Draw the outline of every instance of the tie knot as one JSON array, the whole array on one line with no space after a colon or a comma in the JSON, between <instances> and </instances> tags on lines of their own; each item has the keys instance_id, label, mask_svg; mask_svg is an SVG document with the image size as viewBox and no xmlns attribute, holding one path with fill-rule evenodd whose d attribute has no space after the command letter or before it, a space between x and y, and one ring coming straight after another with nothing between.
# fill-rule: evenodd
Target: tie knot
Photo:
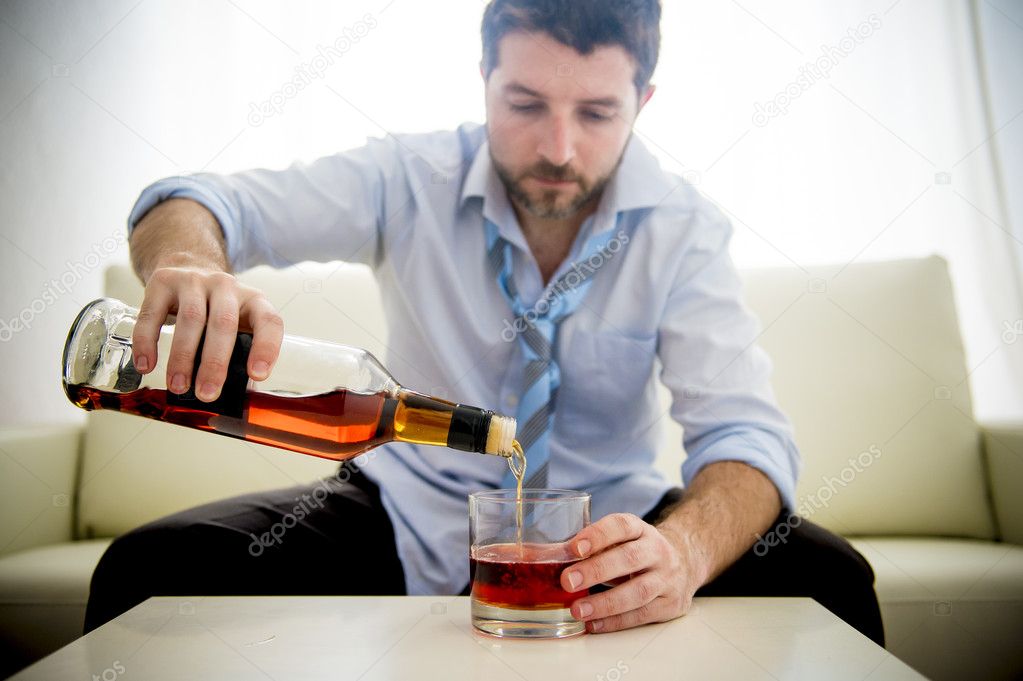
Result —
<instances>
[{"instance_id":1,"label":"tie knot","mask_svg":"<svg viewBox=\"0 0 1023 681\"><path fill-rule=\"evenodd\" d=\"M485 220L488 265L517 319L514 326L530 330L523 337L527 346L540 344L527 341L531 335L534 341L540 336L549 343L553 341L558 324L580 307L598 267L591 264L590 259L604 250L611 237L610 231L591 238L587 243L583 254L572 267L548 285L538 300L528 307L520 296L512 275L512 244L501 236L496 225L489 220Z\"/></svg>"}]
</instances>

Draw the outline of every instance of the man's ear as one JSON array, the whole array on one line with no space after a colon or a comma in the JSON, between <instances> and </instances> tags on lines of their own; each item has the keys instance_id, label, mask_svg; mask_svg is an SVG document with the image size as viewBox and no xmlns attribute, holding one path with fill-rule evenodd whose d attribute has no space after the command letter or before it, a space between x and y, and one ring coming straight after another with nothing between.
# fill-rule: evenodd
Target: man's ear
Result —
<instances>
[{"instance_id":1,"label":"man's ear","mask_svg":"<svg viewBox=\"0 0 1023 681\"><path fill-rule=\"evenodd\" d=\"M637 112L638 113L652 97L657 86L653 84L649 84L645 93L643 97L641 98Z\"/></svg>"}]
</instances>

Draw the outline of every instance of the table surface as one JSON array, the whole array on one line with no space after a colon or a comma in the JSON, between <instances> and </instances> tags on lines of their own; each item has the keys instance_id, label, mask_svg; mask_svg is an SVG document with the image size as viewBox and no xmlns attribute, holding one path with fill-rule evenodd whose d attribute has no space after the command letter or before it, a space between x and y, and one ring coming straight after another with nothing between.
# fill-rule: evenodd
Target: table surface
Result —
<instances>
[{"instance_id":1,"label":"table surface","mask_svg":"<svg viewBox=\"0 0 1023 681\"><path fill-rule=\"evenodd\" d=\"M470 624L468 597L266 597L164 597L151 599L22 671L12 679L100 679L107 681L145 679L341 679L550 680L623 681L655 679L919 679L924 678L809 598L698 598L687 617L610 634L586 634L563 640L514 640L494 638L477 632Z\"/></svg>"}]
</instances>

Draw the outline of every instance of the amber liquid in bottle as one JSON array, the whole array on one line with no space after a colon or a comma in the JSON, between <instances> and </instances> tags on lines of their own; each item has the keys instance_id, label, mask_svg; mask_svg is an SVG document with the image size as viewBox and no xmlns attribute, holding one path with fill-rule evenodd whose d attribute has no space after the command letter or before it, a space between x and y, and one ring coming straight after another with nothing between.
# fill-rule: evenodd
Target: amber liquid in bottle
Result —
<instances>
[{"instance_id":1,"label":"amber liquid in bottle","mask_svg":"<svg viewBox=\"0 0 1023 681\"><path fill-rule=\"evenodd\" d=\"M111 409L334 460L350 459L378 445L391 441L447 446L468 451L484 451L490 415L468 413L469 409L448 401L403 389L393 395L385 393L363 393L341 389L313 396L289 397L247 390L234 400L225 395L210 404L161 389L143 388L124 394L102 391L87 386L65 385L68 396L78 406L85 409Z\"/></svg>"}]
</instances>

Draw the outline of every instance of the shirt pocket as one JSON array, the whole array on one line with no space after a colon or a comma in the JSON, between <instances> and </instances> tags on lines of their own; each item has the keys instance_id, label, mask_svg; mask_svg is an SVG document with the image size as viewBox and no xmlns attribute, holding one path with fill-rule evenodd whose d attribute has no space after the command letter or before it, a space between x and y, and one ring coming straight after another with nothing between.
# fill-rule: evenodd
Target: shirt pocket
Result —
<instances>
[{"instance_id":1,"label":"shirt pocket","mask_svg":"<svg viewBox=\"0 0 1023 681\"><path fill-rule=\"evenodd\" d=\"M559 355L561 382L555 407L554 435L570 448L600 446L606 447L609 441L621 438L631 431L637 421L643 421L644 395L651 379L656 351L657 336L632 336L614 332L582 332L576 331Z\"/></svg>"}]
</instances>

